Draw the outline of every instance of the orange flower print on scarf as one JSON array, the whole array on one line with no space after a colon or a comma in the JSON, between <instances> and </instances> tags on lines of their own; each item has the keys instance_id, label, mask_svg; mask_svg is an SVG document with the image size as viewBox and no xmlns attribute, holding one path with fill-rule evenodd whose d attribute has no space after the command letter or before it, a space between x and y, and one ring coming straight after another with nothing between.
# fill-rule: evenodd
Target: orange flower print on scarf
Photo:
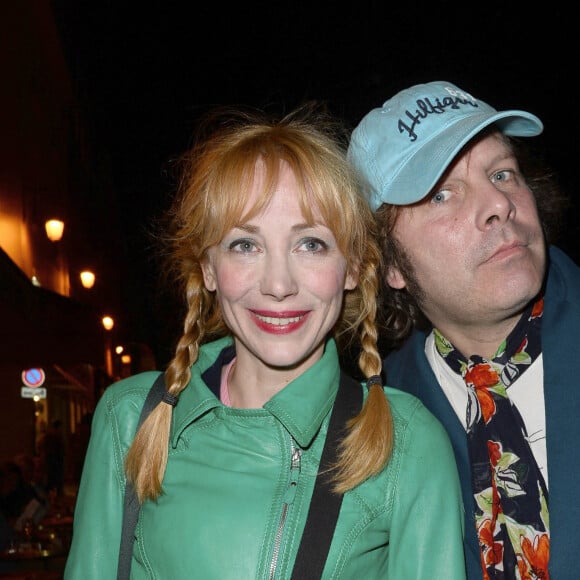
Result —
<instances>
[{"instance_id":1,"label":"orange flower print on scarf","mask_svg":"<svg viewBox=\"0 0 580 580\"><path fill-rule=\"evenodd\" d=\"M475 386L477 396L485 423L487 424L496 412L496 406L492 396L487 388L496 385L499 381L499 376L496 370L488 363L481 363L473 366L466 371L464 379L466 383Z\"/></svg>"},{"instance_id":2,"label":"orange flower print on scarf","mask_svg":"<svg viewBox=\"0 0 580 580\"><path fill-rule=\"evenodd\" d=\"M549 580L548 561L549 561L550 543L548 535L544 533L533 536L533 544L528 537L523 537L521 541L522 555L517 555L517 564L522 580L533 580L538 579L545 580Z\"/></svg>"},{"instance_id":3,"label":"orange flower print on scarf","mask_svg":"<svg viewBox=\"0 0 580 580\"><path fill-rule=\"evenodd\" d=\"M490 579L487 570L489 567L493 567L497 564L501 563L503 558L503 543L495 541L494 537L496 532L495 530L496 524L490 519L486 518L481 521L478 531L480 542L482 565L482 569L484 572L484 578Z\"/></svg>"},{"instance_id":4,"label":"orange flower print on scarf","mask_svg":"<svg viewBox=\"0 0 580 580\"><path fill-rule=\"evenodd\" d=\"M544 299L542 296L534 305L529 319L533 319L538 317L542 315L544 307Z\"/></svg>"}]
</instances>

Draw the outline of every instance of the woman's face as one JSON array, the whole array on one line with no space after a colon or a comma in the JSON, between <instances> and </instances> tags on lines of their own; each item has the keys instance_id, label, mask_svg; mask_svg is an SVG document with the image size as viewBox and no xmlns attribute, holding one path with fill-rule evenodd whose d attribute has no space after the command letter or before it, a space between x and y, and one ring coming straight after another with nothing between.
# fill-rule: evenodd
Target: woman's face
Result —
<instances>
[{"instance_id":1,"label":"woman's face","mask_svg":"<svg viewBox=\"0 0 580 580\"><path fill-rule=\"evenodd\" d=\"M305 370L321 357L325 340L340 315L344 290L354 288L357 280L347 273L347 260L339 249L334 234L323 223L308 226L300 210L298 185L292 171L283 162L278 183L271 200L260 214L228 232L219 244L210 248L207 260L203 265L204 281L208 290L216 292L225 322L234 335L238 360L242 358L253 360L256 365L265 365L271 368L289 368ZM245 210L253 206L261 188L260 169L258 164L253 190Z\"/></svg>"}]
</instances>

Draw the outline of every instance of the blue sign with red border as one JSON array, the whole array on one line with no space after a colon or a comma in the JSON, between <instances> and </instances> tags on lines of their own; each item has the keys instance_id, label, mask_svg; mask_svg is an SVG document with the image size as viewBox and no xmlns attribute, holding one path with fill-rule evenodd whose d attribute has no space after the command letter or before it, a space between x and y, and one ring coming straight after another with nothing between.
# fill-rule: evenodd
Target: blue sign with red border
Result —
<instances>
[{"instance_id":1,"label":"blue sign with red border","mask_svg":"<svg viewBox=\"0 0 580 580\"><path fill-rule=\"evenodd\" d=\"M46 376L44 370L41 368L31 368L23 371L21 376L24 384L28 387L34 388L42 386L45 381Z\"/></svg>"}]
</instances>

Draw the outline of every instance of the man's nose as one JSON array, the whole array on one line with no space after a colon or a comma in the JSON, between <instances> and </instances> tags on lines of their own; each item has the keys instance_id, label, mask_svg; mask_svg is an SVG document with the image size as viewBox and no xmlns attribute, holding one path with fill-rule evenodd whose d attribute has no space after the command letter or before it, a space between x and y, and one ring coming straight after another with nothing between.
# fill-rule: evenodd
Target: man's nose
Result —
<instances>
[{"instance_id":1,"label":"man's nose","mask_svg":"<svg viewBox=\"0 0 580 580\"><path fill-rule=\"evenodd\" d=\"M514 217L516 209L512 199L508 192L503 191L495 184L487 180L477 185L475 189L475 197L477 205L477 225L479 229L483 230L493 226L495 224L503 224Z\"/></svg>"}]
</instances>

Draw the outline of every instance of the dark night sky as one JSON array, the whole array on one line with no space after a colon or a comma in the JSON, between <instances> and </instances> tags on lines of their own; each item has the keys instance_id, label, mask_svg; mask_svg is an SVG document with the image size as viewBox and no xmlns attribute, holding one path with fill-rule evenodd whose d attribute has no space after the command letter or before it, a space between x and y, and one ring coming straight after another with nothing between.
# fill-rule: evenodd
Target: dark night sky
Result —
<instances>
[{"instance_id":1,"label":"dark night sky","mask_svg":"<svg viewBox=\"0 0 580 580\"><path fill-rule=\"evenodd\" d=\"M109 148L126 231L126 240L132 268L127 290L145 342L154 343L165 338L154 321L145 325L143 312L158 311L157 319L169 316L167 310L154 305L155 268L146 232L153 218L166 208L173 189L166 173L168 162L187 147L198 113L216 104L249 104L284 111L307 99L320 99L353 127L366 112L409 84L447 79L498 108L524 108L540 116L546 127L538 143L566 189L571 191L573 143L578 128L577 97L572 87L578 67L574 46L574 16L555 2L544 12L518 2L459 3L446 0L428 3L411 0L399 3L362 0L340 8L337 2L244 2L230 6L220 2L136 2L103 0L91 4L74 0L55 0L54 4L67 56L101 139Z\"/></svg>"}]
</instances>

